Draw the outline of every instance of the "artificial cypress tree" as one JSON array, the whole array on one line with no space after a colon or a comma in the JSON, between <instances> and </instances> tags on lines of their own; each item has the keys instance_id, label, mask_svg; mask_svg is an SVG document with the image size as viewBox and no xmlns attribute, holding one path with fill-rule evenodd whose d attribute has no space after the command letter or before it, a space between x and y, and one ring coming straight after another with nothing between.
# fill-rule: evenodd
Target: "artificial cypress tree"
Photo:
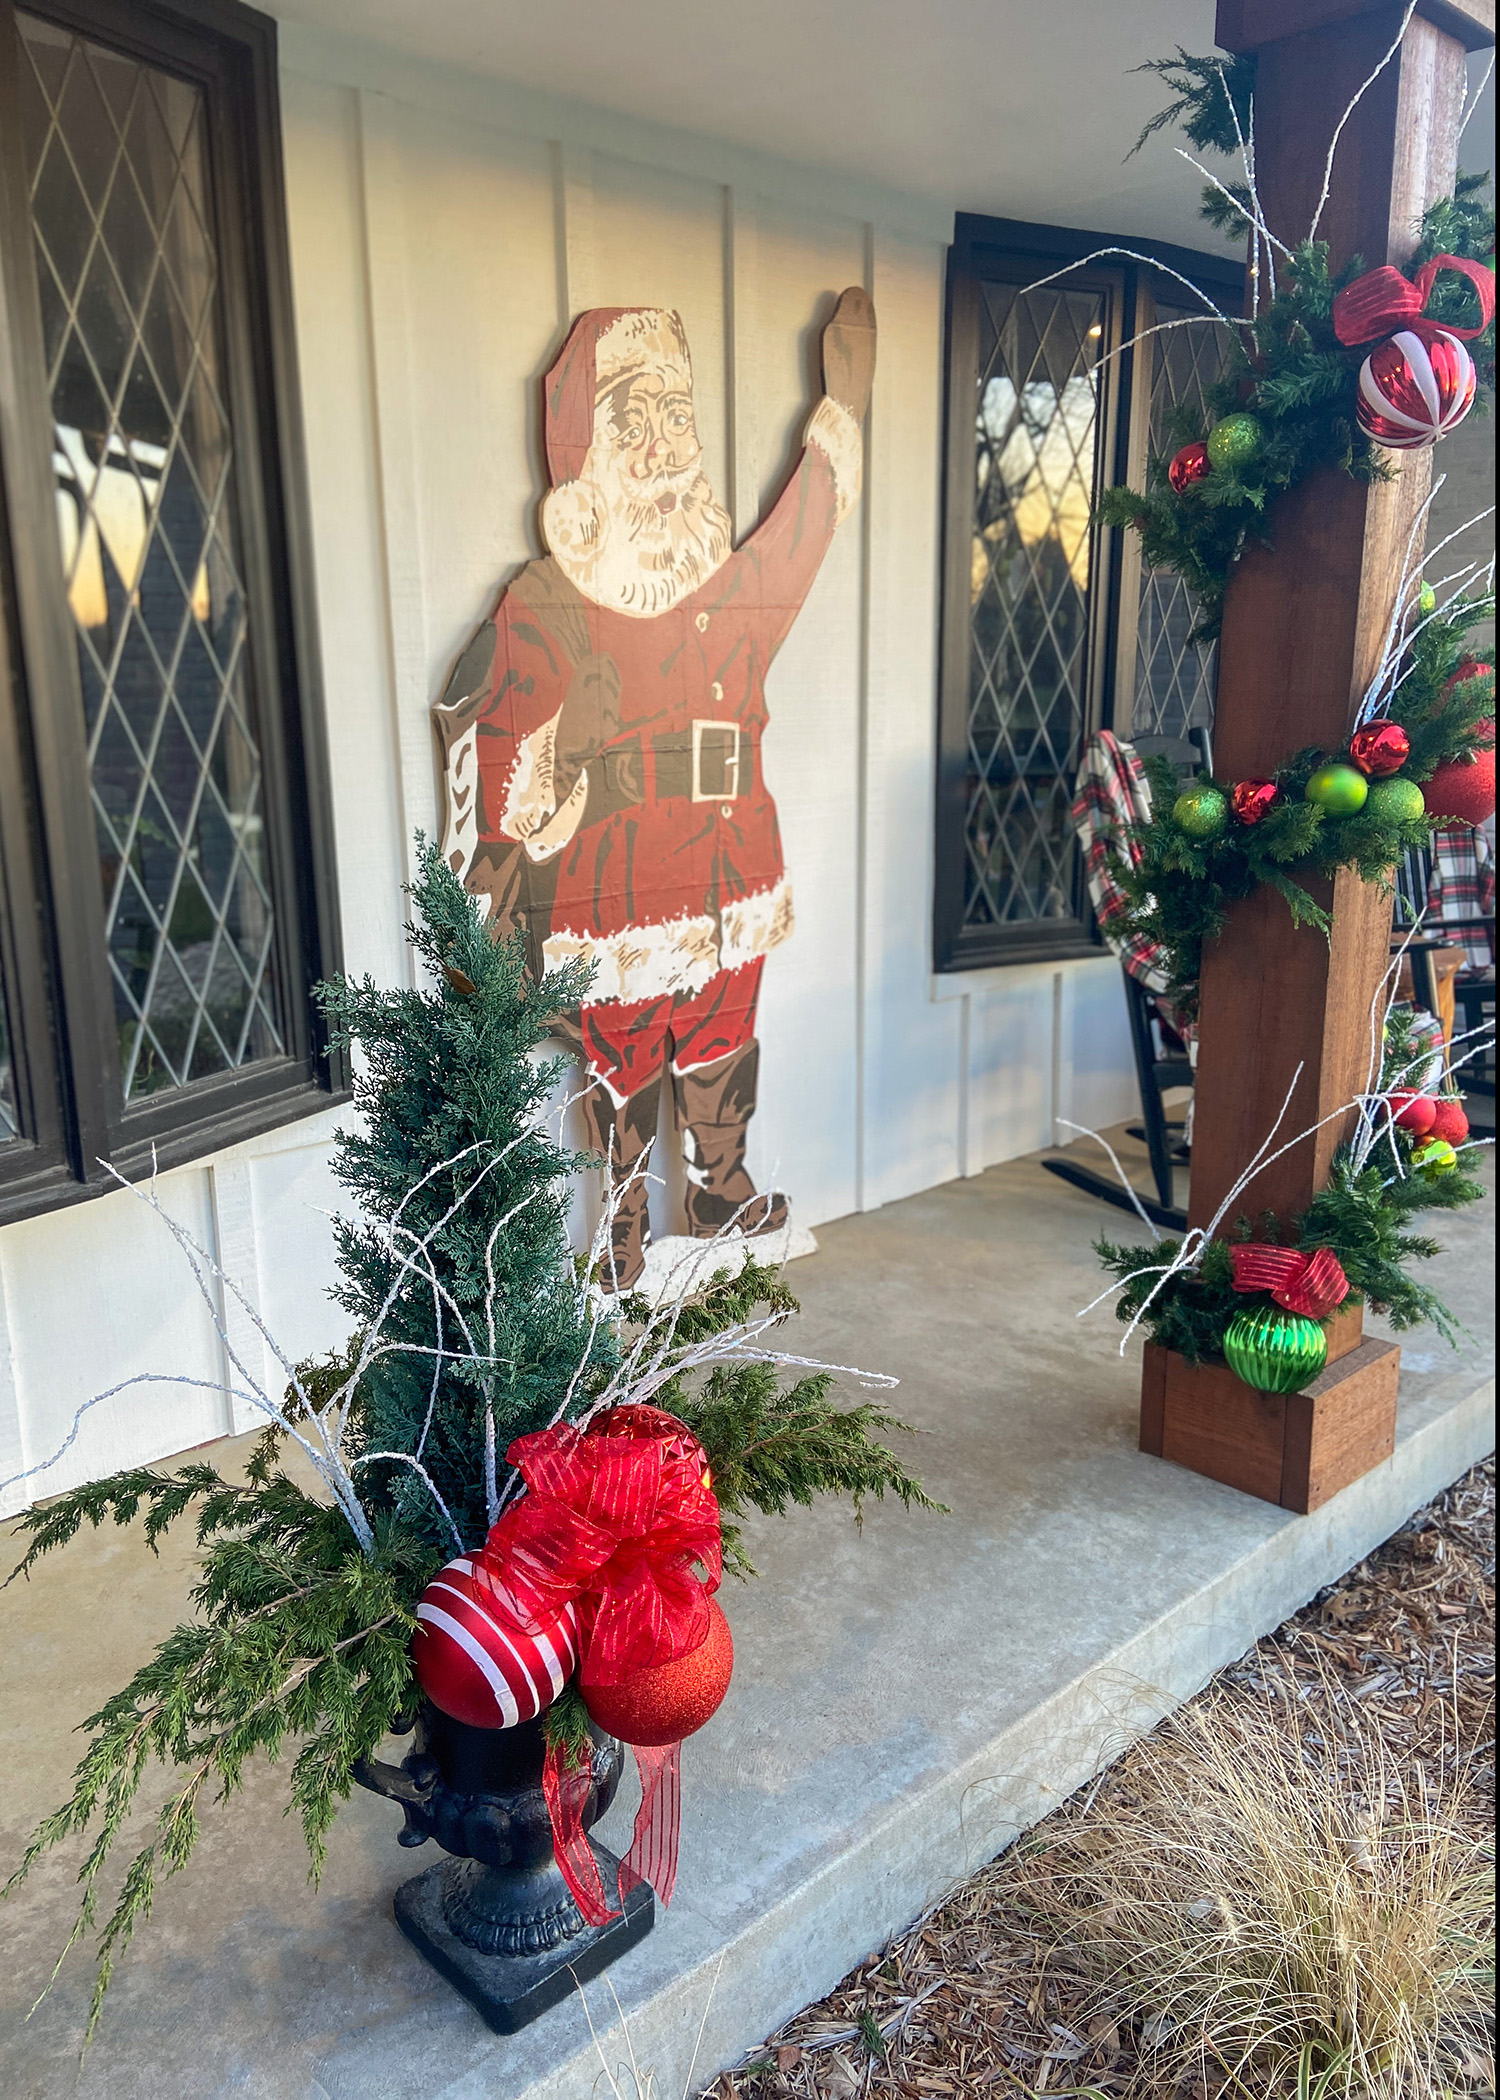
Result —
<instances>
[{"instance_id":1,"label":"artificial cypress tree","mask_svg":"<svg viewBox=\"0 0 1500 2100\"><path fill-rule=\"evenodd\" d=\"M422 841L409 937L435 988L382 991L369 979L324 984L317 993L335 1043L362 1053L354 1090L361 1124L337 1137L334 1172L359 1205L359 1215L334 1221L340 1280L334 1295L363 1331L379 1326L380 1352L360 1376L361 1497L437 1547L479 1546L493 1520L493 1494L510 1442L553 1421L567 1395L569 1412L581 1412L616 1353L613 1326L591 1316L571 1260L567 1227L568 1177L584 1161L556 1143L543 1113L565 1061L534 1056L553 1014L579 1001L587 973L577 966L528 986L522 942L493 940L436 847Z\"/></svg>"},{"instance_id":2,"label":"artificial cypress tree","mask_svg":"<svg viewBox=\"0 0 1500 2100\"><path fill-rule=\"evenodd\" d=\"M359 1052L356 1128L338 1137L335 1169L360 1212L335 1224L340 1279L334 1295L358 1325L346 1348L299 1371L283 1398L260 1395L268 1421L240 1480L207 1463L129 1470L47 1501L16 1520L30 1540L18 1574L89 1526L141 1520L148 1545L190 1513L202 1551L195 1612L91 1719L71 1795L35 1832L4 1894L60 1841L90 1834L74 1940L99 1927L91 2033L114 1967L162 1882L188 1864L199 1835L198 1804L206 1788L236 1794L249 1758L297 1746L288 1786L317 1874L329 1828L362 1760L419 1700L410 1653L417 1599L445 1558L484 1542L513 1439L611 1396L629 1398L638 1375L699 1434L718 1479L730 1565L751 1572L733 1519L833 1494L937 1507L876 1434L904 1426L878 1404L832 1405L827 1368L768 1351L765 1332L798 1309L779 1277L752 1263L664 1309L635 1298L609 1309L590 1293L567 1231L569 1175L582 1161L553 1138L544 1116L561 1062L536 1056L552 1015L586 991L582 969L530 981L519 945L495 942L436 848L421 840L409 937L433 982L402 992L344 980L317 988L334 1040ZM101 1877L155 1760L174 1778L102 1924ZM312 1494L282 1466L289 1437L299 1439L321 1478ZM169 1222L204 1285L212 1259ZM562 1729L579 1704L571 1686L548 1714Z\"/></svg>"}]
</instances>

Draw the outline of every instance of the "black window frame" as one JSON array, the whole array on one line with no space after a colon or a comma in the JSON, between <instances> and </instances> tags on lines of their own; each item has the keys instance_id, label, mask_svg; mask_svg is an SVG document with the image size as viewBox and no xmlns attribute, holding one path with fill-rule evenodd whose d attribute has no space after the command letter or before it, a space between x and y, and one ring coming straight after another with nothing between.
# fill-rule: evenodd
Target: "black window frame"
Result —
<instances>
[{"instance_id":1,"label":"black window frame","mask_svg":"<svg viewBox=\"0 0 1500 2100\"><path fill-rule=\"evenodd\" d=\"M1138 388L1138 353L1129 345L1149 304L1153 262L1191 280L1225 313L1240 312L1246 272L1232 252L1218 255L1150 240L959 213L948 257L946 289L941 594L933 908L933 969L937 974L1093 957L1103 945L1089 902L1081 857L1074 853L1072 918L999 927L964 925L974 482L973 403L978 374L978 303L980 282L1027 285L1111 247L1131 249L1145 262L1113 253L1068 274L1059 285L1100 290L1106 298L1103 347L1109 358L1101 383L1095 458L1096 488L1127 479L1142 442L1139 405L1149 406L1150 382ZM1114 725L1122 621L1123 535L1092 526L1084 736Z\"/></svg>"},{"instance_id":2,"label":"black window frame","mask_svg":"<svg viewBox=\"0 0 1500 2100\"><path fill-rule=\"evenodd\" d=\"M0 0L0 944L24 1137L0 1147L0 1223L89 1197L117 1185L104 1162L127 1179L192 1162L349 1097L349 1074L310 998L312 985L342 967L331 794L316 633L314 572L293 327L274 20L234 0L21 0ZM285 991L286 1052L125 1105L122 1098L85 744L82 691L55 522L51 428L19 106L19 10L188 79L203 92L222 287L222 316L256 692L280 981Z\"/></svg>"}]
</instances>

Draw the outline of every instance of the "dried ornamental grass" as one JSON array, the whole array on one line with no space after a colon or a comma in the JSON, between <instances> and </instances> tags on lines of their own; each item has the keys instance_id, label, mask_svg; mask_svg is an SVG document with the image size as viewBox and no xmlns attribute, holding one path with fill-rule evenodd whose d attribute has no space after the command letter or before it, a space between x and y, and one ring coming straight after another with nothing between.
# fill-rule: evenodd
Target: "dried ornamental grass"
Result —
<instances>
[{"instance_id":1,"label":"dried ornamental grass","mask_svg":"<svg viewBox=\"0 0 1500 2100\"><path fill-rule=\"evenodd\" d=\"M1483 2043L1483 2013L1493 1976L1493 1899L1486 1847L1464 1828L1463 1803L1390 1754L1377 1727L1356 1718L1340 1748L1267 1702L1216 1699L1187 1709L1142 1745L1125 1784L1082 1824L1038 1845L1021 1868L1022 1887L1061 1939L1088 1955L1102 1981L1101 2001L1147 2008L1142 2070L1157 2092L1194 2073L1212 2093L1420 2100L1446 2093L1455 2042Z\"/></svg>"},{"instance_id":2,"label":"dried ornamental grass","mask_svg":"<svg viewBox=\"0 0 1500 2100\"><path fill-rule=\"evenodd\" d=\"M1182 2050L1163 2047L1159 1994L1101 1974L1101 1962L1038 1910L1038 1856L1142 1800L1141 1766L1155 1746L1138 1744L1016 1846L956 1890L711 2088L715 2100L972 2100L1264 2100L1333 2100L1342 2072L1318 2069L1317 2050L1282 2049L1282 2070L1258 2066L1234 2087L1221 2064L1209 2077ZM1330 1757L1365 1799L1386 1799L1383 1783L1366 1782L1373 1730L1411 1795L1431 1802L1476 1845L1489 1840L1493 1819L1495 1465L1492 1459L1474 1469L1218 1678L1168 1727L1185 1728L1185 1713L1216 1705L1301 1739L1303 1751ZM1451 2094L1493 2100L1495 2081L1490 2044L1458 2021L1451 2037ZM1386 1804L1385 1841L1395 1843L1401 1804Z\"/></svg>"}]
</instances>

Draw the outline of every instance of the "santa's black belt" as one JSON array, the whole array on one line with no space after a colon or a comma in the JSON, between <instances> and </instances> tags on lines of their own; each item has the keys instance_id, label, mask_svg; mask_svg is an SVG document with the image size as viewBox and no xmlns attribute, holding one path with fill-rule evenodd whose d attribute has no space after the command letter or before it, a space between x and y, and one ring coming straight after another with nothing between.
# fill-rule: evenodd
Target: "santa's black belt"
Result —
<instances>
[{"instance_id":1,"label":"santa's black belt","mask_svg":"<svg viewBox=\"0 0 1500 2100\"><path fill-rule=\"evenodd\" d=\"M754 782L754 752L749 735L736 725L702 720L688 729L664 732L649 741L653 789L649 796L642 737L637 736L605 747L588 762L589 789L579 829L599 823L646 802L679 799L709 803L732 802L748 793Z\"/></svg>"}]
</instances>

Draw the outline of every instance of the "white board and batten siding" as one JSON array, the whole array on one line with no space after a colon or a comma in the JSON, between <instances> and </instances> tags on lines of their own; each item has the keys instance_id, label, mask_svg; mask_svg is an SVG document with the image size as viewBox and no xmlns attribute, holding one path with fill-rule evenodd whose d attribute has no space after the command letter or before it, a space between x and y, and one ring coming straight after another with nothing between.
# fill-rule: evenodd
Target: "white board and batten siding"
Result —
<instances>
[{"instance_id":1,"label":"white board and batten siding","mask_svg":"<svg viewBox=\"0 0 1500 2100\"><path fill-rule=\"evenodd\" d=\"M407 980L398 888L411 869L411 833L439 821L429 705L501 582L540 550L536 514L544 480L539 381L578 311L607 303L674 306L686 322L709 468L743 535L780 486L816 393L819 329L841 287L862 282L876 300L880 338L863 505L845 526L771 675L766 764L796 895L797 935L768 962L761 1009L762 1099L752 1136L751 1169L787 1188L808 1225L898 1198L1052 1142L1057 1116L1097 1126L1129 1112L1133 1087L1117 966L1107 960L933 977L930 963L944 248L951 220L929 206L677 132L390 59L370 47L287 27L282 87L287 186L346 965L388 983ZM6 1497L7 1506L249 1426L213 1322L163 1224L130 1194L118 1193L0 1231L0 1478L49 1455L89 1397L138 1373L182 1373L198 1385L139 1384L90 1410L60 1464ZM341 1339L346 1322L330 1303L331 1112L162 1179L162 1204L218 1257L290 1357ZM229 1302L230 1343L259 1376L276 1369L247 1312Z\"/></svg>"}]
</instances>

